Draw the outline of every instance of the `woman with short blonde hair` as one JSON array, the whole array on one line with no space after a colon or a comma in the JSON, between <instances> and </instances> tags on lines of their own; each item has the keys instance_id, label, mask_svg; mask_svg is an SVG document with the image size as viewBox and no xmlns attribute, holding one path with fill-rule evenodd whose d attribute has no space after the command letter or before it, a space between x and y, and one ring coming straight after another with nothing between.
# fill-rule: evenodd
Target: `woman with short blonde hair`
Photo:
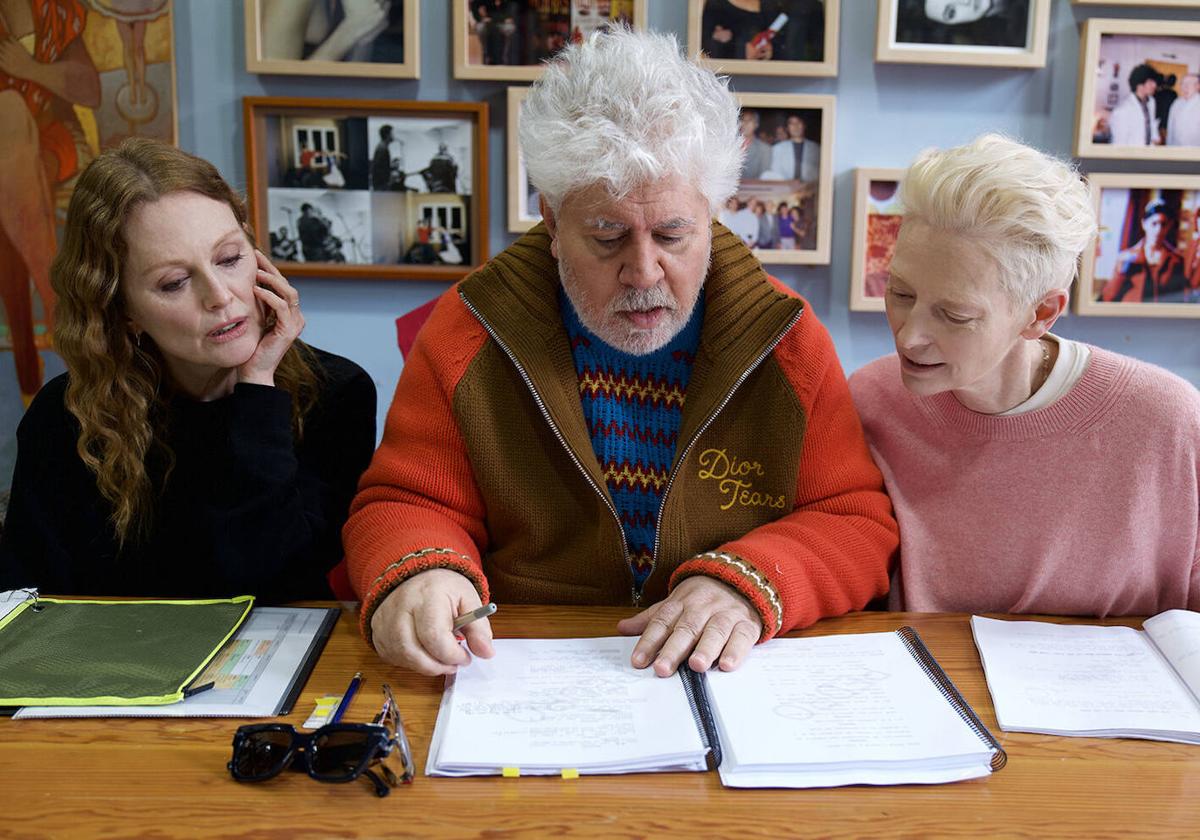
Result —
<instances>
[{"instance_id":1,"label":"woman with short blonde hair","mask_svg":"<svg viewBox=\"0 0 1200 840\"><path fill-rule=\"evenodd\" d=\"M904 216L888 278L886 308L897 352L857 371L849 380L871 449L885 479L901 530L900 560L889 602L894 609L1089 615L1151 614L1170 608L1200 609L1200 396L1195 387L1165 370L1048 332L1065 309L1081 252L1092 243L1097 230L1087 190L1074 167L1006 137L988 134L963 147L922 152L900 181Z\"/></svg>"}]
</instances>

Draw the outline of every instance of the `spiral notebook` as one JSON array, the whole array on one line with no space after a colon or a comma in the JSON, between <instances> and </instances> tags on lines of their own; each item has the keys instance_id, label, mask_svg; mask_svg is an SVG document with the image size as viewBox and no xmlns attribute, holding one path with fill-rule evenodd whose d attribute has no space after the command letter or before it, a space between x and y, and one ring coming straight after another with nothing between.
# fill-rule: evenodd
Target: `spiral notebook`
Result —
<instances>
[{"instance_id":1,"label":"spiral notebook","mask_svg":"<svg viewBox=\"0 0 1200 840\"><path fill-rule=\"evenodd\" d=\"M635 638L496 639L493 659L474 661L447 680L426 766L427 775L542 775L705 770L711 761L726 786L803 788L861 784L943 783L984 776L1004 766L1006 755L910 627L894 632L773 640L756 648L737 671L698 674L682 668L679 678L663 679L628 665Z\"/></svg>"}]
</instances>

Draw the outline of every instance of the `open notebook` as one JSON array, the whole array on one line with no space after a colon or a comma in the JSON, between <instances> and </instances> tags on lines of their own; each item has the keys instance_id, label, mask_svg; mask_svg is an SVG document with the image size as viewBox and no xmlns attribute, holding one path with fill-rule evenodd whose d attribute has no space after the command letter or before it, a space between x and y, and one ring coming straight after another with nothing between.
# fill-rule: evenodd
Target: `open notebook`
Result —
<instances>
[{"instance_id":1,"label":"open notebook","mask_svg":"<svg viewBox=\"0 0 1200 840\"><path fill-rule=\"evenodd\" d=\"M1144 621L1143 631L1121 626L1063 625L1033 620L1004 621L973 616L972 628L996 710L998 723L1003 730L1074 736L1139 738L1200 744L1200 613L1178 609L1167 611Z\"/></svg>"},{"instance_id":2,"label":"open notebook","mask_svg":"<svg viewBox=\"0 0 1200 840\"><path fill-rule=\"evenodd\" d=\"M662 679L628 664L636 638L496 640L493 660L475 660L447 681L426 767L427 775L606 773L705 770L710 750L725 785L739 787L815 787L854 784L940 783L983 776L1004 765L1005 755L909 627L897 632L773 640L756 648L737 672L697 674L683 668L679 678Z\"/></svg>"}]
</instances>

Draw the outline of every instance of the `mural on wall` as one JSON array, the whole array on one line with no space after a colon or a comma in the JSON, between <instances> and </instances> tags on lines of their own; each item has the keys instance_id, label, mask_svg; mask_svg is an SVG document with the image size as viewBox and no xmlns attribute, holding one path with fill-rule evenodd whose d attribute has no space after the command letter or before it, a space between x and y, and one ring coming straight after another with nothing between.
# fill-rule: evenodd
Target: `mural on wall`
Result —
<instances>
[{"instance_id":1,"label":"mural on wall","mask_svg":"<svg viewBox=\"0 0 1200 840\"><path fill-rule=\"evenodd\" d=\"M77 176L94 156L130 136L148 136L175 143L176 124L170 0L17 0L0 5L0 194L5 198L0 204L0 348L11 350L23 399L28 402L43 382L38 349L49 347L54 300L49 277L58 234Z\"/></svg>"}]
</instances>

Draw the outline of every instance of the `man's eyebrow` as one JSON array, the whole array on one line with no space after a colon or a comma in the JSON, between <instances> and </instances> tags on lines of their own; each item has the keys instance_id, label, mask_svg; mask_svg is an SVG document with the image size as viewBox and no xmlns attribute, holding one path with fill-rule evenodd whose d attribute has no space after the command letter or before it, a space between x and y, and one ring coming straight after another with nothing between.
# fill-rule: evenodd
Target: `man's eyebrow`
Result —
<instances>
[{"instance_id":1,"label":"man's eyebrow","mask_svg":"<svg viewBox=\"0 0 1200 840\"><path fill-rule=\"evenodd\" d=\"M663 221L653 226L656 231L674 231L693 227L697 224L695 220L687 217L675 217Z\"/></svg>"},{"instance_id":2,"label":"man's eyebrow","mask_svg":"<svg viewBox=\"0 0 1200 840\"><path fill-rule=\"evenodd\" d=\"M630 229L628 225L617 221L602 217L584 219L585 225L590 228L605 231L610 231L617 230L622 231Z\"/></svg>"}]
</instances>

